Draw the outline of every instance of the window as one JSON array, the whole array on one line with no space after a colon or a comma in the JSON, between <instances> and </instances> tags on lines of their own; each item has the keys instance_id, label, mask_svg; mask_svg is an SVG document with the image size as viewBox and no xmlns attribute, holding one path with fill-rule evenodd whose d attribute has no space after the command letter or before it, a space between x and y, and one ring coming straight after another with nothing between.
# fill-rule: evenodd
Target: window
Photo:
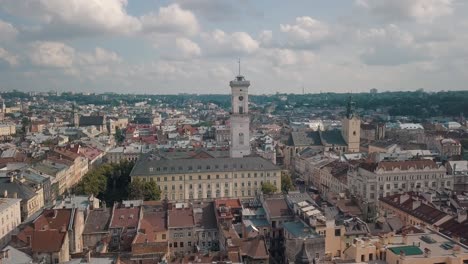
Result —
<instances>
[{"instance_id":1,"label":"window","mask_svg":"<svg viewBox=\"0 0 468 264\"><path fill-rule=\"evenodd\" d=\"M341 236L341 229L335 229L335 236Z\"/></svg>"},{"instance_id":2,"label":"window","mask_svg":"<svg viewBox=\"0 0 468 264\"><path fill-rule=\"evenodd\" d=\"M162 238L163 240L166 239L166 234L162 234Z\"/></svg>"},{"instance_id":3,"label":"window","mask_svg":"<svg viewBox=\"0 0 468 264\"><path fill-rule=\"evenodd\" d=\"M188 243L189 248L190 247L192 246L192 245L190 241Z\"/></svg>"},{"instance_id":4,"label":"window","mask_svg":"<svg viewBox=\"0 0 468 264\"><path fill-rule=\"evenodd\" d=\"M243 133L239 133L239 143L240 145L244 145L244 134Z\"/></svg>"}]
</instances>

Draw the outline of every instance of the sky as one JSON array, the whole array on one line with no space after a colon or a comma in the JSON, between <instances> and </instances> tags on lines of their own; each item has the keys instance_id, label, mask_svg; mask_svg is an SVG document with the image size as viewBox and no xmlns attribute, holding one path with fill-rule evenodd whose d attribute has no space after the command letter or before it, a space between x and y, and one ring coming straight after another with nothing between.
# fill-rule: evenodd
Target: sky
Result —
<instances>
[{"instance_id":1,"label":"sky","mask_svg":"<svg viewBox=\"0 0 468 264\"><path fill-rule=\"evenodd\" d=\"M468 0L194 0L0 0L0 90L41 91L107 92L151 94L204 93L226 94L230 92L228 84L238 73L238 60L241 60L241 74L251 81L250 94L290 93L349 92L366 92L373 88L383 91L414 90L423 89L427 91L450 90L467 90L468 77Z\"/></svg>"}]
</instances>

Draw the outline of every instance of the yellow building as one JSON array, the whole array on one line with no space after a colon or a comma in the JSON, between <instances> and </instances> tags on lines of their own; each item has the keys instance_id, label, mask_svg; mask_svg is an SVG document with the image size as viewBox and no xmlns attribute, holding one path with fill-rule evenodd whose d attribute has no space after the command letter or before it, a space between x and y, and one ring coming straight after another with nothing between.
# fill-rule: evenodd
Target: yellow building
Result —
<instances>
[{"instance_id":1,"label":"yellow building","mask_svg":"<svg viewBox=\"0 0 468 264\"><path fill-rule=\"evenodd\" d=\"M145 181L155 181L162 191L162 197L174 201L194 200L227 197L254 197L256 193L260 192L262 184L268 182L276 186L277 190L281 191L281 169L269 161L260 157L226 158L191 158L175 159L153 158L149 156L139 160L132 170L131 175L132 180L139 178Z\"/></svg>"}]
</instances>

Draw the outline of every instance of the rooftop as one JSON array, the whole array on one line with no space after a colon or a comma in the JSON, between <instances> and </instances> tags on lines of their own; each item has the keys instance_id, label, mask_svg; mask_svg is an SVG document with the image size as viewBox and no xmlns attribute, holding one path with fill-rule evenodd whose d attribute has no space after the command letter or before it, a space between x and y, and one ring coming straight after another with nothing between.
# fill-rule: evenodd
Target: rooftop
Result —
<instances>
[{"instance_id":1,"label":"rooftop","mask_svg":"<svg viewBox=\"0 0 468 264\"><path fill-rule=\"evenodd\" d=\"M275 165L270 161L260 157L245 157L243 158L217 158L195 159L184 159L182 163L180 160L142 158L137 163L134 167L131 173L131 176L148 176L174 174L206 172L215 172L248 171L280 170L280 168Z\"/></svg>"},{"instance_id":2,"label":"rooftop","mask_svg":"<svg viewBox=\"0 0 468 264\"><path fill-rule=\"evenodd\" d=\"M177 209L175 208L168 211L168 227L171 228L176 228L193 227L195 224L192 208L183 208Z\"/></svg>"},{"instance_id":3,"label":"rooftop","mask_svg":"<svg viewBox=\"0 0 468 264\"><path fill-rule=\"evenodd\" d=\"M101 208L99 209L91 210L88 214L85 225L83 233L84 234L103 232L107 232L110 218L111 216L111 208Z\"/></svg>"},{"instance_id":4,"label":"rooftop","mask_svg":"<svg viewBox=\"0 0 468 264\"><path fill-rule=\"evenodd\" d=\"M306 238L312 238L319 237L319 235L314 231L315 230L301 221L295 221L293 222L286 222L283 224L283 228L290 234L295 238L305 239Z\"/></svg>"}]
</instances>

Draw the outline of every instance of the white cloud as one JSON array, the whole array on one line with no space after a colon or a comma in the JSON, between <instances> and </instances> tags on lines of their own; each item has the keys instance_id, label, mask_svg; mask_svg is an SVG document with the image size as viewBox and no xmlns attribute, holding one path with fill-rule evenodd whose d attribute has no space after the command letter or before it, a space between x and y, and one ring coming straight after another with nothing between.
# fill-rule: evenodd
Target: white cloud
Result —
<instances>
[{"instance_id":1,"label":"white cloud","mask_svg":"<svg viewBox=\"0 0 468 264\"><path fill-rule=\"evenodd\" d=\"M298 50L275 48L273 49L265 50L264 52L267 60L272 62L273 66L279 66L277 67L286 66L303 66L312 63L314 60L315 56L311 51Z\"/></svg>"},{"instance_id":2,"label":"white cloud","mask_svg":"<svg viewBox=\"0 0 468 264\"><path fill-rule=\"evenodd\" d=\"M273 32L270 30L263 30L260 34L258 39L259 39L260 44L263 46L267 46L271 45L273 38Z\"/></svg>"},{"instance_id":3,"label":"white cloud","mask_svg":"<svg viewBox=\"0 0 468 264\"><path fill-rule=\"evenodd\" d=\"M251 54L257 51L260 45L258 41L253 39L248 33L244 32L235 32L230 34L218 29L210 33L204 33L202 36L207 47L206 52L215 55L234 55Z\"/></svg>"},{"instance_id":4,"label":"white cloud","mask_svg":"<svg viewBox=\"0 0 468 264\"><path fill-rule=\"evenodd\" d=\"M36 42L32 44L32 49L30 52L30 59L33 64L37 66L42 66L62 68L72 67L75 54L75 50L71 47L63 43L59 42Z\"/></svg>"},{"instance_id":5,"label":"white cloud","mask_svg":"<svg viewBox=\"0 0 468 264\"><path fill-rule=\"evenodd\" d=\"M1 9L11 14L29 19L34 19L41 22L39 28L35 28L29 32L35 36L47 35L72 37L76 36L85 35L114 34L128 34L137 31L140 27L140 23L138 19L127 14L126 10L127 0L71 0L67 1L57 0L49 0L45 1L37 0L24 0L20 1L14 0L0 0Z\"/></svg>"},{"instance_id":6,"label":"white cloud","mask_svg":"<svg viewBox=\"0 0 468 264\"><path fill-rule=\"evenodd\" d=\"M117 53L110 51L104 49L99 47L96 47L93 53L81 53L77 54L78 64L85 65L95 65L111 63L116 63L121 62L121 58Z\"/></svg>"},{"instance_id":7,"label":"white cloud","mask_svg":"<svg viewBox=\"0 0 468 264\"><path fill-rule=\"evenodd\" d=\"M430 59L431 55L425 44L416 42L414 37L411 33L401 30L397 25L392 24L381 28L373 28L366 30L358 30L357 35L358 43L361 44L364 49L360 56L364 63L371 65L398 65Z\"/></svg>"},{"instance_id":8,"label":"white cloud","mask_svg":"<svg viewBox=\"0 0 468 264\"><path fill-rule=\"evenodd\" d=\"M0 60L5 62L9 64L11 66L16 66L19 64L17 56L12 54L6 50L0 47Z\"/></svg>"},{"instance_id":9,"label":"white cloud","mask_svg":"<svg viewBox=\"0 0 468 264\"><path fill-rule=\"evenodd\" d=\"M314 45L328 38L331 34L329 26L326 23L319 21L307 16L297 17L295 23L291 25L289 24L281 24L280 27L281 32L285 33L288 40L289 46L301 46Z\"/></svg>"},{"instance_id":10,"label":"white cloud","mask_svg":"<svg viewBox=\"0 0 468 264\"><path fill-rule=\"evenodd\" d=\"M16 36L18 33L17 29L11 24L4 21L0 20L0 42L5 41L13 40Z\"/></svg>"},{"instance_id":11,"label":"white cloud","mask_svg":"<svg viewBox=\"0 0 468 264\"><path fill-rule=\"evenodd\" d=\"M431 22L436 18L452 14L454 0L356 0L357 5L366 9L378 16L380 16L387 20L396 21L403 19L410 19L425 23Z\"/></svg>"},{"instance_id":12,"label":"white cloud","mask_svg":"<svg viewBox=\"0 0 468 264\"><path fill-rule=\"evenodd\" d=\"M169 33L172 34L176 34L193 35L199 32L199 24L195 15L191 12L187 10L182 9L178 4L172 4L166 7L161 7L157 13L150 13L145 15L140 18L143 26L143 31L148 32L152 32L165 34Z\"/></svg>"},{"instance_id":13,"label":"white cloud","mask_svg":"<svg viewBox=\"0 0 468 264\"><path fill-rule=\"evenodd\" d=\"M186 38L177 38L176 41L176 45L179 51L182 53L183 57L187 57L187 58L191 57L198 56L201 54L201 50L198 44Z\"/></svg>"},{"instance_id":14,"label":"white cloud","mask_svg":"<svg viewBox=\"0 0 468 264\"><path fill-rule=\"evenodd\" d=\"M91 52L80 52L62 42L49 42L35 42L31 45L31 49L29 52L29 58L33 65L42 70L45 67L52 69L57 69L56 73L61 73L65 76L70 76L74 77L78 80L96 80L99 78L108 78L113 74L112 69L120 64L122 60L120 56L117 53L97 47Z\"/></svg>"}]
</instances>

